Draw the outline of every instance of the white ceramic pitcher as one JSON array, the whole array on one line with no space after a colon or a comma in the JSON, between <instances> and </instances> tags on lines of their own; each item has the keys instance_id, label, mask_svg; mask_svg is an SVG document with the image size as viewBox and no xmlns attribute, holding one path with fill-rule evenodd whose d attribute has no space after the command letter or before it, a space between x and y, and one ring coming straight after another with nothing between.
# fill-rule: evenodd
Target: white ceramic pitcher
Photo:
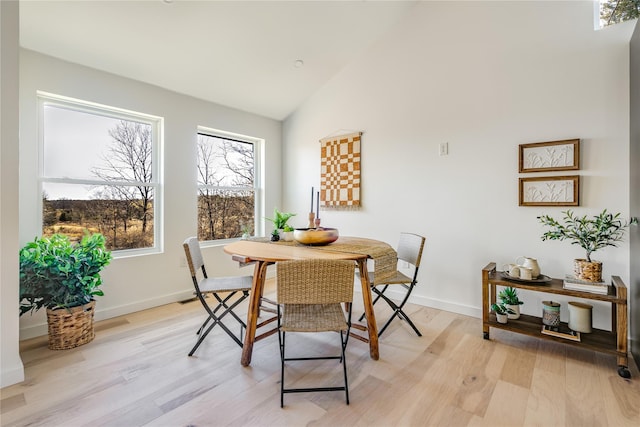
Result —
<instances>
[{"instance_id":1,"label":"white ceramic pitcher","mask_svg":"<svg viewBox=\"0 0 640 427\"><path fill-rule=\"evenodd\" d=\"M527 268L531 268L531 274L533 279L537 279L540 274L540 268L538 263L536 259L523 256L521 256L516 259L516 264L520 265ZM522 259L522 263L520 262Z\"/></svg>"}]
</instances>

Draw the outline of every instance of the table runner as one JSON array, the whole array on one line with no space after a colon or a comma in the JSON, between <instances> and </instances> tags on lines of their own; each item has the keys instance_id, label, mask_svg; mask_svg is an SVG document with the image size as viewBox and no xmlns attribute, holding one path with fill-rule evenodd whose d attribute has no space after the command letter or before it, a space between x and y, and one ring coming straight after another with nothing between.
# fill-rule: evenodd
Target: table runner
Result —
<instances>
[{"instance_id":1,"label":"table runner","mask_svg":"<svg viewBox=\"0 0 640 427\"><path fill-rule=\"evenodd\" d=\"M370 239L355 237L344 237L340 236L338 240L328 245L322 246L313 246L303 245L295 241L289 242L282 241L272 242L265 238L256 238L251 240L259 241L272 244L294 246L301 246L308 247L313 249L366 255L374 261L374 275L377 283L384 283L384 280L395 276L397 268L397 252L389 244L379 241Z\"/></svg>"}]
</instances>

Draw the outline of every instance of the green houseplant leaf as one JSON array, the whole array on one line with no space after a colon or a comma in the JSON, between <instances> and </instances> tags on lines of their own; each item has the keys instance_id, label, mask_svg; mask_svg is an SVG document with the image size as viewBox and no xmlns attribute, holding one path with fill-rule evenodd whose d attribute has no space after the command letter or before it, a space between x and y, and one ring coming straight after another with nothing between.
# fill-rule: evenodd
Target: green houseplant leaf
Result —
<instances>
[{"instance_id":1,"label":"green houseplant leaf","mask_svg":"<svg viewBox=\"0 0 640 427\"><path fill-rule=\"evenodd\" d=\"M505 287L498 295L503 305L519 305L524 303L519 299L517 290L512 287Z\"/></svg>"},{"instance_id":2,"label":"green houseplant leaf","mask_svg":"<svg viewBox=\"0 0 640 427\"><path fill-rule=\"evenodd\" d=\"M490 308L496 313L502 315L510 314L514 314L515 312L511 309L507 307L503 304L501 304L493 303Z\"/></svg>"},{"instance_id":3,"label":"green houseplant leaf","mask_svg":"<svg viewBox=\"0 0 640 427\"><path fill-rule=\"evenodd\" d=\"M69 308L86 304L95 296L102 296L100 271L112 260L111 254L105 247L106 238L101 234L86 234L79 243L73 245L67 236L56 234L48 238L37 238L32 242L27 243L19 252L20 265L20 316L28 312L32 313L42 308Z\"/></svg>"},{"instance_id":4,"label":"green houseplant leaf","mask_svg":"<svg viewBox=\"0 0 640 427\"><path fill-rule=\"evenodd\" d=\"M288 220L297 214L291 213L284 213L279 211L276 207L274 210L274 218L265 218L270 221L274 224L274 229L284 229L287 224Z\"/></svg>"}]
</instances>

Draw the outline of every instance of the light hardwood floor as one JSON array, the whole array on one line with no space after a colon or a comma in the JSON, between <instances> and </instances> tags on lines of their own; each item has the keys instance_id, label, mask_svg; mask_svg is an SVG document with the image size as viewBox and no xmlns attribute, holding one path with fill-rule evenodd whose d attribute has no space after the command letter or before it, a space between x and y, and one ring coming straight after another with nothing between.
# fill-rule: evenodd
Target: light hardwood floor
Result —
<instances>
[{"instance_id":1,"label":"light hardwood floor","mask_svg":"<svg viewBox=\"0 0 640 427\"><path fill-rule=\"evenodd\" d=\"M168 305L96 323L96 339L87 345L63 352L46 349L46 336L21 343L26 381L1 390L1 426L289 426L318 425L341 426L518 426L522 425L567 426L640 426L640 376L636 364L630 360L631 381L617 376L615 357L493 329L490 340L482 339L482 320L414 305L408 310L424 336L418 338L405 323L396 320L380 339L380 361L370 360L367 344L351 339L347 351L351 405L346 406L342 392L285 395L285 409L279 407L279 356L276 334L255 344L251 367L240 366L240 348L216 327L192 358L187 356L204 313L198 301ZM291 363L284 381L297 386L340 383L342 372L336 361ZM288 340L289 349L298 348L301 352L338 351L338 337L333 334ZM381 303L375 307L381 322L389 312ZM361 313L361 304L356 304L355 313Z\"/></svg>"}]
</instances>

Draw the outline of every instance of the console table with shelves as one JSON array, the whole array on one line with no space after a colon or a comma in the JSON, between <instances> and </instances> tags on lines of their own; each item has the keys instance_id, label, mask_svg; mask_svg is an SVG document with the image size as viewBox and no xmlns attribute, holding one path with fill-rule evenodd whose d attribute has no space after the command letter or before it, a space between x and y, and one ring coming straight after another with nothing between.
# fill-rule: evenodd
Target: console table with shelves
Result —
<instances>
[{"instance_id":1,"label":"console table with shelves","mask_svg":"<svg viewBox=\"0 0 640 427\"><path fill-rule=\"evenodd\" d=\"M482 271L482 300L483 322L483 337L488 340L490 328L497 328L563 343L617 356L618 374L622 377L629 379L627 338L628 334L627 315L627 288L619 276L612 276L611 284L606 295L566 289L563 286L563 280L554 278L545 283L534 283L518 282L504 279L496 269L496 262L490 262ZM494 312L490 310L491 305L497 301L496 286L511 287L536 292L561 295L585 299L602 301L611 303L611 331L592 328L592 333L582 333L580 341L574 341L555 336L542 333L542 317L522 314L519 319L510 319L506 324L498 323ZM567 328L567 324L563 322L562 327Z\"/></svg>"}]
</instances>

